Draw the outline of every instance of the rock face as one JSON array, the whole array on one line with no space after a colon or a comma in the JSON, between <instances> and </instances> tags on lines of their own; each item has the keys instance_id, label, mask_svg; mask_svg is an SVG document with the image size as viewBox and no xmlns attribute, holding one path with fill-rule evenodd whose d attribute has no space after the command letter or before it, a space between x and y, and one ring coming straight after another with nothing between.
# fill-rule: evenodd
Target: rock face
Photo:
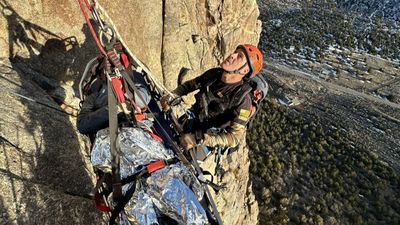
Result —
<instances>
[{"instance_id":1,"label":"rock face","mask_svg":"<svg viewBox=\"0 0 400 225\"><path fill-rule=\"evenodd\" d=\"M70 80L74 81L83 71L87 61L98 54L82 16L77 1L73 0L56 1L48 0L16 1L0 0L0 9L2 13L0 17L0 28L2 31L0 37L0 57L8 57L12 59L21 58L27 60L29 59L29 64L33 66L35 70L42 71L46 76L65 81Z\"/></svg>"},{"instance_id":2,"label":"rock face","mask_svg":"<svg viewBox=\"0 0 400 225\"><path fill-rule=\"evenodd\" d=\"M95 211L92 201L84 197L94 185L94 179L88 156L88 140L77 133L75 119L43 105L24 99L20 94L41 102L56 109L62 109L52 100L52 96L73 107L78 109L77 84L87 62L92 58L99 55L76 0L24 0L20 1L0 0L0 29L5 32L0 33L0 100L2 104L0 112L0 223L23 224L98 224L103 221L100 214ZM222 1L213 0L155 1L122 0L110 1L100 0L101 7L105 8L128 47L154 74L156 79L170 89L175 88L178 73L183 68L190 69L185 79L190 79L215 66L240 43L258 43L261 25L257 19L259 12L255 0L246 0L238 2L230 0ZM215 196L226 224L257 224L258 207L251 190L249 179L247 150L243 149L233 155L234 163L224 165L224 169L228 171L222 181L228 183L228 189Z\"/></svg>"},{"instance_id":3,"label":"rock face","mask_svg":"<svg viewBox=\"0 0 400 225\"><path fill-rule=\"evenodd\" d=\"M249 151L247 147L241 146L238 151L231 153L228 157L225 153L221 158L221 166L223 170L222 176L219 178L215 176L214 181L219 180L220 184L225 185L225 189L221 191L217 194L213 193L214 199L220 212L224 224L240 225L243 224L258 224L257 216L259 212L258 204L253 193L249 175L249 168L250 164L249 155ZM203 163L202 168L214 174L215 170L215 155L212 155Z\"/></svg>"},{"instance_id":4,"label":"rock face","mask_svg":"<svg viewBox=\"0 0 400 225\"><path fill-rule=\"evenodd\" d=\"M219 64L223 58L233 50L238 43L250 43L257 44L261 30L261 23L257 19L259 11L255 0L247 0L238 2L233 0L225 1L212 0L156 1L121 0L111 1L99 0L100 5L105 8L130 50L136 54L140 60L148 66L160 82L164 82L167 87L173 89L176 85L175 79L182 67L190 69L187 78L192 78L210 68ZM46 75L65 80L76 80L82 72L85 63L99 52L95 47L76 0L64 0L55 2L50 0L18 1L0 0L2 15L0 19L0 29L8 32L0 33L0 57L11 57L20 56L33 58L38 58L42 71L48 70ZM57 70L53 65L60 65Z\"/></svg>"},{"instance_id":5,"label":"rock face","mask_svg":"<svg viewBox=\"0 0 400 225\"><path fill-rule=\"evenodd\" d=\"M250 43L257 44L262 25L256 20L259 14L256 2L251 0L238 2L233 0L224 1L210 0L189 0L181 1L176 0L169 1L165 7L163 44L162 55L163 53L162 69L166 87L171 88L176 87L176 83L169 77L175 77L183 67L190 69L187 78L193 78L204 71L219 64L239 43Z\"/></svg>"},{"instance_id":6,"label":"rock face","mask_svg":"<svg viewBox=\"0 0 400 225\"><path fill-rule=\"evenodd\" d=\"M0 64L0 97L2 104L0 114L0 222L2 224L93 224L101 222L101 217L94 208L92 200L80 197L91 192L94 182L93 172L88 161L88 147L77 132L74 119L67 115L30 101L17 95L20 94L36 100L55 108L60 108L50 97L32 78L42 75L20 64L11 63L6 59L1 59Z\"/></svg>"}]
</instances>

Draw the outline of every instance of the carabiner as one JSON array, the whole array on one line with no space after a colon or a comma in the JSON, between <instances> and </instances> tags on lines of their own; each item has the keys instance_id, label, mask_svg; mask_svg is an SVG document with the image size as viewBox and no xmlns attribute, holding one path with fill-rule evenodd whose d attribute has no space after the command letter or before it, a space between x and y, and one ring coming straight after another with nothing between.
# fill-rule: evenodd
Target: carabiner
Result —
<instances>
[{"instance_id":1,"label":"carabiner","mask_svg":"<svg viewBox=\"0 0 400 225\"><path fill-rule=\"evenodd\" d=\"M99 35L100 42L101 44L107 51L113 48L116 42L116 38L117 39L115 31L111 28L105 25L104 27L104 31L103 29L100 30ZM108 43L105 44L103 40L103 39L107 39L106 38L107 37L103 36L107 34L111 36L111 39L108 39L109 40ZM107 33L111 31L111 35L110 33Z\"/></svg>"}]
</instances>

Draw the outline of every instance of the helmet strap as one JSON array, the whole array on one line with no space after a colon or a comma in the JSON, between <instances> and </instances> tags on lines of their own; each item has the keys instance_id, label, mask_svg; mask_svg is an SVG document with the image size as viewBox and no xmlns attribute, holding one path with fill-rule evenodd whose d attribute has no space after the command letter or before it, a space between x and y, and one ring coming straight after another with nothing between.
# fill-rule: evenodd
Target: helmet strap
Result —
<instances>
[{"instance_id":1,"label":"helmet strap","mask_svg":"<svg viewBox=\"0 0 400 225\"><path fill-rule=\"evenodd\" d=\"M240 73L240 69L241 71L244 67L245 69L245 67L248 63L247 62L239 68L235 70L231 71L228 71L224 69L225 72L229 74L239 74L244 75Z\"/></svg>"}]
</instances>

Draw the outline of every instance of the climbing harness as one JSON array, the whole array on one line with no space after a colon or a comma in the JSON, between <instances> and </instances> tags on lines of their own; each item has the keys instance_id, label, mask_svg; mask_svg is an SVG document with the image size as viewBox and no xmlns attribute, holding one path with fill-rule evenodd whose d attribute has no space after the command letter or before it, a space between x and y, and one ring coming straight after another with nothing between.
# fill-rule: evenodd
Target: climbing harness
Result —
<instances>
[{"instance_id":1,"label":"climbing harness","mask_svg":"<svg viewBox=\"0 0 400 225\"><path fill-rule=\"evenodd\" d=\"M95 205L98 210L107 213L111 213L109 224L112 225L114 224L117 217L124 207L132 197L134 193L136 185L135 186L136 181L149 177L152 173L159 170L164 168L169 165L179 162L178 158L173 158L166 160L160 160L144 165L139 166L134 169L135 173L121 180L121 185L130 184L130 187L123 197L120 198L118 202L113 209L108 205L106 200L108 196L111 192L108 187L110 182L108 177L104 174L98 178L96 186L97 190L101 187L101 192L96 192L95 197ZM111 187L114 189L114 186Z\"/></svg>"}]
</instances>

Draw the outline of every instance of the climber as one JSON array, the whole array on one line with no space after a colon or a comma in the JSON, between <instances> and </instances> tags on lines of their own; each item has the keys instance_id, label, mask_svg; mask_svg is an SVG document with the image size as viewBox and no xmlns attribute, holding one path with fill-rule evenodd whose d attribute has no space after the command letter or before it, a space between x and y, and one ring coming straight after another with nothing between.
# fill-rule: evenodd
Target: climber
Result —
<instances>
[{"instance_id":1,"label":"climber","mask_svg":"<svg viewBox=\"0 0 400 225\"><path fill-rule=\"evenodd\" d=\"M248 93L250 88L247 81L258 74L262 68L263 58L261 51L255 46L248 44L244 44L237 47L234 53L230 54L221 64L219 68L212 68L193 80L188 81L179 86L174 90L172 95L165 95L159 100L164 111L169 110L169 104L178 98L196 90L200 91L195 95L196 101L189 111L180 120L184 126L185 134L181 135L180 142L182 147L187 150L191 149L198 143L210 147L236 147L245 138L246 125L250 117L251 112L252 100L250 96L243 93ZM210 132L210 128L217 128L218 132Z\"/></svg>"},{"instance_id":2,"label":"climber","mask_svg":"<svg viewBox=\"0 0 400 225\"><path fill-rule=\"evenodd\" d=\"M83 103L77 119L77 127L80 133L89 135L94 134L98 131L104 128L108 127L109 123L107 89L107 83L106 78L104 72L104 61L96 67L96 71L97 79L91 84L84 102ZM140 109L145 109L151 99L150 93L143 80L141 80L141 75L135 72L130 72L135 83L135 87L134 100L137 105ZM127 119L122 113L118 113L118 124L130 123Z\"/></svg>"}]
</instances>

